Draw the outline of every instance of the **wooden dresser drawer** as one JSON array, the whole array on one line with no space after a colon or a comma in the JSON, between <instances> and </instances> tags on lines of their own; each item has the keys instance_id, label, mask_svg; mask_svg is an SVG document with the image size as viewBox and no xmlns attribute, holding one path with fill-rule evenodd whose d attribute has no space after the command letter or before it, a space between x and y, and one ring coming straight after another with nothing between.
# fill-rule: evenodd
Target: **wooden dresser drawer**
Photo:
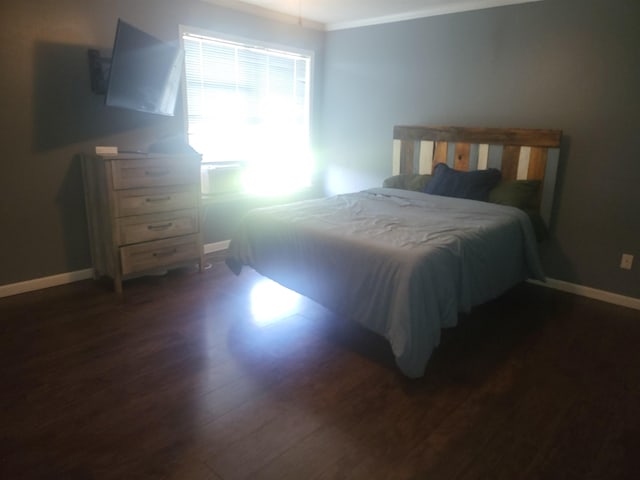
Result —
<instances>
[{"instance_id":1,"label":"wooden dresser drawer","mask_svg":"<svg viewBox=\"0 0 640 480\"><path fill-rule=\"evenodd\" d=\"M160 157L157 158L121 159L111 162L111 167L113 186L116 190L123 189L175 185L193 184L195 179L200 179L200 163L193 160L193 157Z\"/></svg>"},{"instance_id":2,"label":"wooden dresser drawer","mask_svg":"<svg viewBox=\"0 0 640 480\"><path fill-rule=\"evenodd\" d=\"M200 242L198 234L185 236L133 245L120 248L122 274L125 275L150 270L167 267L184 262L191 259L197 262L200 255Z\"/></svg>"},{"instance_id":3,"label":"wooden dresser drawer","mask_svg":"<svg viewBox=\"0 0 640 480\"><path fill-rule=\"evenodd\" d=\"M119 245L126 245L148 241L185 235L198 232L199 223L198 214L196 209L169 212L147 215L124 217L116 220L116 236Z\"/></svg>"},{"instance_id":4,"label":"wooden dresser drawer","mask_svg":"<svg viewBox=\"0 0 640 480\"><path fill-rule=\"evenodd\" d=\"M114 213L116 217L121 217L133 215L139 215L174 210L179 210L192 208L196 208L198 204L198 190L193 186L179 186L175 187L165 187L142 189L120 190L115 192L114 197Z\"/></svg>"}]
</instances>

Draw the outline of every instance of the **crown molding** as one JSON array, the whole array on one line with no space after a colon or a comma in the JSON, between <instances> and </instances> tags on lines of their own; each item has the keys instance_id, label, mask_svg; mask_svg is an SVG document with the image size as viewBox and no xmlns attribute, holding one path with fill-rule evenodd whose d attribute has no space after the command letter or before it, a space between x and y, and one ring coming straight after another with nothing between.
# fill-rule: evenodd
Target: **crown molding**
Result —
<instances>
[{"instance_id":1,"label":"crown molding","mask_svg":"<svg viewBox=\"0 0 640 480\"><path fill-rule=\"evenodd\" d=\"M518 4L537 2L543 0L469 0L462 2L450 3L443 0L437 5L426 8L413 11L371 18L365 18L360 20L341 22L329 23L325 25L325 30L330 31L364 27L405 21L423 18L476 10L480 10Z\"/></svg>"},{"instance_id":2,"label":"crown molding","mask_svg":"<svg viewBox=\"0 0 640 480\"><path fill-rule=\"evenodd\" d=\"M436 0L428 7L406 12L374 17L365 17L355 20L324 23L284 12L237 0L200 0L204 2L261 17L289 24L298 24L303 27L321 31L331 31L363 27L404 21L428 17L512 5L542 1L543 0L464 0L453 2L446 0Z\"/></svg>"}]
</instances>

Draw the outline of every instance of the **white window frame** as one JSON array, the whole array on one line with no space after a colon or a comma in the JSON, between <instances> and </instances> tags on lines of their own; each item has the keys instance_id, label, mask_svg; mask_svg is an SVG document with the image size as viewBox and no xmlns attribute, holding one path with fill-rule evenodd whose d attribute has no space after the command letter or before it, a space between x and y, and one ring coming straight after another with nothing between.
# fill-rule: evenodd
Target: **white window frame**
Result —
<instances>
[{"instance_id":1,"label":"white window frame","mask_svg":"<svg viewBox=\"0 0 640 480\"><path fill-rule=\"evenodd\" d=\"M282 185L278 186L274 185L275 191L261 193L281 193L285 190L294 190L311 186L311 182L314 166L311 152L312 138L313 100L315 55L313 51L303 49L295 47L265 42L260 40L232 35L185 25L179 25L180 42L184 48L183 37L187 35L199 36L251 48L262 49L276 53L281 52L287 54L298 55L308 59L309 64L307 88L306 123L306 136L308 156L300 160L301 166L306 162L298 176L294 179L288 178L283 178L294 174L294 172L278 172L277 167L272 169L269 159L265 160L261 165L259 160L254 164L247 167L244 183L247 190L255 191L255 185L265 185L265 176L272 176L274 181L279 180ZM189 116L186 80L186 68L183 74L183 94L184 125L186 138L189 138ZM203 163L210 166L221 166L229 163L227 162L203 158Z\"/></svg>"}]
</instances>

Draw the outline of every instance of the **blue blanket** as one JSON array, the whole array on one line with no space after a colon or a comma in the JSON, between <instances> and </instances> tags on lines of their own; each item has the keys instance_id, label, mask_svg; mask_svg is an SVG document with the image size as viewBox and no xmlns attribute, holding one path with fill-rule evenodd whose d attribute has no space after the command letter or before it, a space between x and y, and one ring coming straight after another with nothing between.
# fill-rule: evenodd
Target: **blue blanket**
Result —
<instances>
[{"instance_id":1,"label":"blue blanket","mask_svg":"<svg viewBox=\"0 0 640 480\"><path fill-rule=\"evenodd\" d=\"M238 275L244 264L281 284L317 301L338 314L356 321L388 339L398 366L409 377L421 377L433 349L439 344L441 328L456 326L458 313L496 297L528 277L544 280L538 256L535 236L528 216L516 208L489 203L386 188L376 188L360 192L272 207L253 210L243 220L230 245L227 264Z\"/></svg>"}]
</instances>

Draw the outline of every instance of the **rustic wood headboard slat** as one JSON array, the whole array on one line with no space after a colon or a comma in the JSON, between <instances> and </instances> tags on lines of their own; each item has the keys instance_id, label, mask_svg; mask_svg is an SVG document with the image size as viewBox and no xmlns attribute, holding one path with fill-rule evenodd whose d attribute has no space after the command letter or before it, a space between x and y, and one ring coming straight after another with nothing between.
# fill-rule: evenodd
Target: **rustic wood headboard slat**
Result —
<instances>
[{"instance_id":1,"label":"rustic wood headboard slat","mask_svg":"<svg viewBox=\"0 0 640 480\"><path fill-rule=\"evenodd\" d=\"M441 126L437 127L423 126L394 126L394 138L413 141L428 140L451 142L480 143L510 145L522 145L542 147L559 148L561 135L561 130L541 129L496 128L457 127Z\"/></svg>"},{"instance_id":2,"label":"rustic wood headboard slat","mask_svg":"<svg viewBox=\"0 0 640 480\"><path fill-rule=\"evenodd\" d=\"M529 163L528 178L541 180L544 179L546 167L547 159L548 152L546 148L534 147L531 150L531 154Z\"/></svg>"},{"instance_id":3,"label":"rustic wood headboard slat","mask_svg":"<svg viewBox=\"0 0 640 480\"><path fill-rule=\"evenodd\" d=\"M435 144L434 156L433 163L433 167L439 163L447 163L448 147L448 143L444 141L436 141Z\"/></svg>"},{"instance_id":4,"label":"rustic wood headboard slat","mask_svg":"<svg viewBox=\"0 0 640 480\"><path fill-rule=\"evenodd\" d=\"M414 169L413 161L414 159L415 142L402 142L401 147L400 168L404 171L413 171Z\"/></svg>"},{"instance_id":5,"label":"rustic wood headboard slat","mask_svg":"<svg viewBox=\"0 0 640 480\"><path fill-rule=\"evenodd\" d=\"M506 180L513 180L517 179L518 161L520 157L520 147L511 145L505 145L503 152L502 161L502 165L501 169L502 173L502 178Z\"/></svg>"},{"instance_id":6,"label":"rustic wood headboard slat","mask_svg":"<svg viewBox=\"0 0 640 480\"><path fill-rule=\"evenodd\" d=\"M457 169L466 171L469 170L470 162L470 143L455 143L454 164L454 168Z\"/></svg>"}]
</instances>

